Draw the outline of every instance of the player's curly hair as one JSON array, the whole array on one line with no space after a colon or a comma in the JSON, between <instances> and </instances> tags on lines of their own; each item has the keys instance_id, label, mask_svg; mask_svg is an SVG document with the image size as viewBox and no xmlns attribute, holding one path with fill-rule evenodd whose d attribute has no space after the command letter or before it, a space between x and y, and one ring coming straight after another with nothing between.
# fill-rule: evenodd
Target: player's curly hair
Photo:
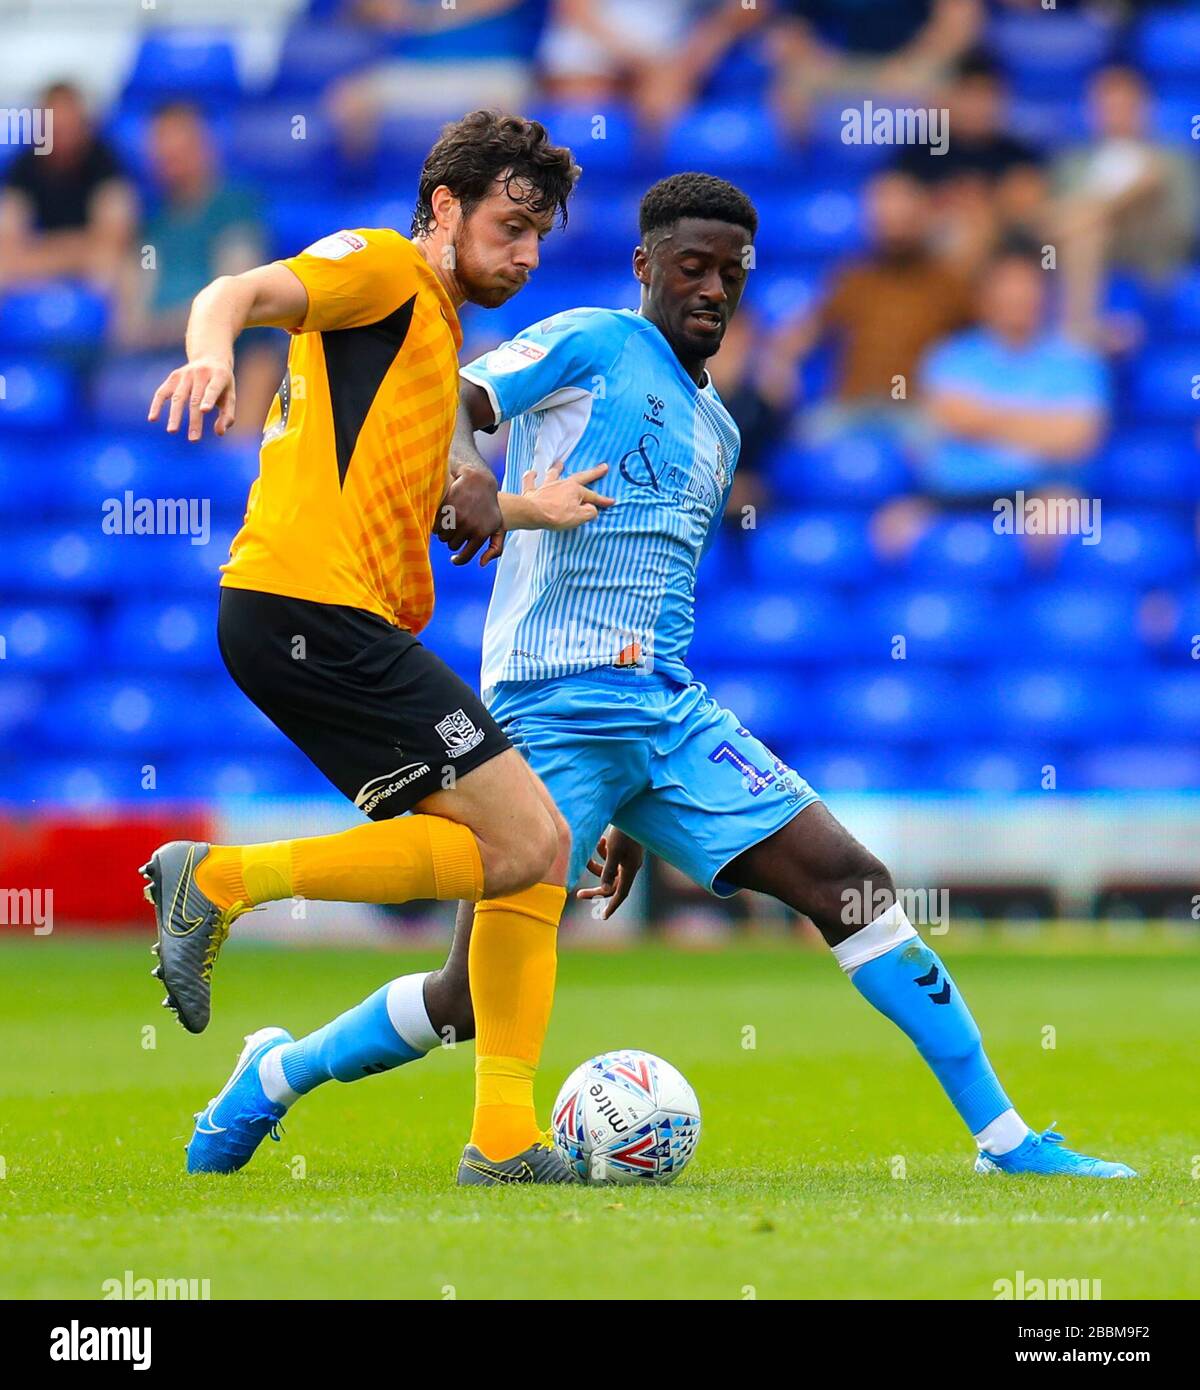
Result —
<instances>
[{"instance_id":1,"label":"player's curly hair","mask_svg":"<svg viewBox=\"0 0 1200 1390\"><path fill-rule=\"evenodd\" d=\"M546 128L539 122L487 110L477 110L445 126L422 166L410 235L426 236L435 225L431 199L435 189L444 184L459 198L465 217L488 195L497 176L507 173L506 191L535 214L556 210L560 227L567 223L567 203L581 172L570 149L551 144ZM521 182L528 185L527 190L513 187Z\"/></svg>"},{"instance_id":2,"label":"player's curly hair","mask_svg":"<svg viewBox=\"0 0 1200 1390\"><path fill-rule=\"evenodd\" d=\"M732 183L712 175L695 172L673 174L654 184L643 197L639 211L639 228L644 244L652 233L669 228L683 218L695 218L725 222L747 229L752 239L758 230L758 214L751 199Z\"/></svg>"}]
</instances>

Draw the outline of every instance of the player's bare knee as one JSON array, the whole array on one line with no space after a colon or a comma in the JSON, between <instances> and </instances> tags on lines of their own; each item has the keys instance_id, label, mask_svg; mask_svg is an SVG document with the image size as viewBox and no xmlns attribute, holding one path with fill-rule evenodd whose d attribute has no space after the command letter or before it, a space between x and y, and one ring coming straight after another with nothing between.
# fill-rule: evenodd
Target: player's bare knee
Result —
<instances>
[{"instance_id":1,"label":"player's bare knee","mask_svg":"<svg viewBox=\"0 0 1200 1390\"><path fill-rule=\"evenodd\" d=\"M509 827L502 846L490 866L485 858L485 891L491 896L522 891L548 879L553 867L558 847L558 835L549 811L542 805L536 804L526 816L516 816Z\"/></svg>"}]
</instances>

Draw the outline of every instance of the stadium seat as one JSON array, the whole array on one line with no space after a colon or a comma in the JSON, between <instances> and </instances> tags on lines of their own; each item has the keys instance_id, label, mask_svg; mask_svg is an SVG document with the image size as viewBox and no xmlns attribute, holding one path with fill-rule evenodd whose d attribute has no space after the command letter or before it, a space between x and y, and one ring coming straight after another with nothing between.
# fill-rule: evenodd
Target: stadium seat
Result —
<instances>
[{"instance_id":1,"label":"stadium seat","mask_svg":"<svg viewBox=\"0 0 1200 1390\"><path fill-rule=\"evenodd\" d=\"M998 737L1014 741L1057 740L1077 746L1098 738L1118 737L1137 728L1139 716L1137 701L1129 683L1116 681L1097 671L1083 671L1076 667L1011 668L1007 663L988 683L981 697L981 709Z\"/></svg>"},{"instance_id":2,"label":"stadium seat","mask_svg":"<svg viewBox=\"0 0 1200 1390\"><path fill-rule=\"evenodd\" d=\"M785 670L840 657L862 645L855 623L847 619L846 603L816 590L771 591L759 586L729 590L699 612L692 650L694 665L699 672L734 667L742 661Z\"/></svg>"},{"instance_id":3,"label":"stadium seat","mask_svg":"<svg viewBox=\"0 0 1200 1390\"><path fill-rule=\"evenodd\" d=\"M833 506L870 507L900 492L908 482L908 473L900 448L884 432L865 430L846 431L819 443L787 443L774 452L768 465L772 486L784 498Z\"/></svg>"},{"instance_id":4,"label":"stadium seat","mask_svg":"<svg viewBox=\"0 0 1200 1390\"><path fill-rule=\"evenodd\" d=\"M814 749L805 744L795 749L783 745L776 751L824 798L837 793L907 792L920 788L924 781L923 760L896 749L874 747L862 752L856 748Z\"/></svg>"},{"instance_id":5,"label":"stadium seat","mask_svg":"<svg viewBox=\"0 0 1200 1390\"><path fill-rule=\"evenodd\" d=\"M1132 405L1145 421L1192 421L1196 414L1197 391L1200 374L1194 355L1189 348L1149 349L1133 366Z\"/></svg>"},{"instance_id":6,"label":"stadium seat","mask_svg":"<svg viewBox=\"0 0 1200 1390\"><path fill-rule=\"evenodd\" d=\"M56 281L8 289L0 299L0 339L8 349L35 351L94 350L104 334L108 315L108 302L104 296L86 286L66 281Z\"/></svg>"},{"instance_id":7,"label":"stadium seat","mask_svg":"<svg viewBox=\"0 0 1200 1390\"><path fill-rule=\"evenodd\" d=\"M123 759L107 757L101 752L82 750L76 755L50 756L22 760L10 789L15 800L53 809L99 810L120 806L126 808L149 804L158 796L157 790L144 788L143 760L134 753Z\"/></svg>"},{"instance_id":8,"label":"stadium seat","mask_svg":"<svg viewBox=\"0 0 1200 1390\"><path fill-rule=\"evenodd\" d=\"M1200 75L1200 12L1193 8L1181 12L1169 10L1144 15L1139 22L1135 43L1136 61L1152 74L1164 76L1183 74L1194 78Z\"/></svg>"},{"instance_id":9,"label":"stadium seat","mask_svg":"<svg viewBox=\"0 0 1200 1390\"><path fill-rule=\"evenodd\" d=\"M1020 544L1011 536L998 535L993 528L993 517L985 515L952 516L939 519L919 540L912 554L912 567L915 572L934 576L942 583L961 582L973 585L985 584L998 585L1011 583L1021 575L1023 564Z\"/></svg>"},{"instance_id":10,"label":"stadium seat","mask_svg":"<svg viewBox=\"0 0 1200 1390\"><path fill-rule=\"evenodd\" d=\"M880 664L890 660L899 639L903 639L904 661L924 668L929 664L963 663L987 658L1005 645L1007 633L1001 624L1005 613L990 595L958 586L949 588L913 587L907 585L874 592L865 600L857 629L857 642Z\"/></svg>"},{"instance_id":11,"label":"stadium seat","mask_svg":"<svg viewBox=\"0 0 1200 1390\"><path fill-rule=\"evenodd\" d=\"M31 604L23 607L7 605L0 608L0 655L8 664L5 670L36 674L54 673L85 669L92 654L92 632L86 611L72 606Z\"/></svg>"},{"instance_id":12,"label":"stadium seat","mask_svg":"<svg viewBox=\"0 0 1200 1390\"><path fill-rule=\"evenodd\" d=\"M818 733L813 724L813 709L810 691L799 685L794 675L784 676L742 661L722 673L704 672L703 677L714 699L731 710L740 721L769 746L781 747L799 735L807 737Z\"/></svg>"},{"instance_id":13,"label":"stadium seat","mask_svg":"<svg viewBox=\"0 0 1200 1390\"><path fill-rule=\"evenodd\" d=\"M1054 767L1054 787L1065 788L1069 785L1072 764L1062 751L1045 744L1017 745L980 742L965 749L954 749L934 755L930 760L928 772L937 785L949 792L999 797L1046 790L1046 767Z\"/></svg>"},{"instance_id":14,"label":"stadium seat","mask_svg":"<svg viewBox=\"0 0 1200 1390\"><path fill-rule=\"evenodd\" d=\"M838 675L823 681L813 700L813 720L806 699L800 703L800 718L807 733L811 718L813 735L846 743L861 740L901 746L921 743L930 745L967 736L977 728L977 702L965 694L964 688L942 671L914 670L907 663L896 661L891 671Z\"/></svg>"},{"instance_id":15,"label":"stadium seat","mask_svg":"<svg viewBox=\"0 0 1200 1390\"><path fill-rule=\"evenodd\" d=\"M120 606L108 624L103 638L112 668L130 671L201 672L220 668L215 632L215 602L152 600L137 600Z\"/></svg>"},{"instance_id":16,"label":"stadium seat","mask_svg":"<svg viewBox=\"0 0 1200 1390\"><path fill-rule=\"evenodd\" d=\"M757 263L761 266L772 264L772 258L785 262L799 256L816 256L847 255L860 249L863 243L864 228L861 204L853 191L840 187L812 188L780 200L772 215L764 218L755 242Z\"/></svg>"},{"instance_id":17,"label":"stadium seat","mask_svg":"<svg viewBox=\"0 0 1200 1390\"><path fill-rule=\"evenodd\" d=\"M158 781L160 795L200 801L236 797L319 796L332 794L331 785L308 759L296 749L292 749L280 739L278 757L256 751L253 756L233 757L218 755L210 758L170 760L160 770Z\"/></svg>"},{"instance_id":18,"label":"stadium seat","mask_svg":"<svg viewBox=\"0 0 1200 1390\"><path fill-rule=\"evenodd\" d=\"M869 542L866 517L851 512L815 511L769 518L759 526L756 543L750 551L751 573L757 581L775 588L788 583L798 589L813 584L834 584L861 585L870 581L877 567Z\"/></svg>"},{"instance_id":19,"label":"stadium seat","mask_svg":"<svg viewBox=\"0 0 1200 1390\"><path fill-rule=\"evenodd\" d=\"M111 675L58 684L42 707L37 718L37 733L45 744L64 753L89 751L101 755L128 754L150 764L162 752L178 753L181 736L189 747L228 737L227 726L217 716L215 703L207 699L207 687L169 678Z\"/></svg>"},{"instance_id":20,"label":"stadium seat","mask_svg":"<svg viewBox=\"0 0 1200 1390\"><path fill-rule=\"evenodd\" d=\"M297 113L295 102L268 106L259 104L240 108L234 113L227 165L231 177L251 181L261 188L263 181L284 188L320 184L336 177L336 155L331 124L319 109ZM325 231L337 230L333 224L328 224Z\"/></svg>"},{"instance_id":21,"label":"stadium seat","mask_svg":"<svg viewBox=\"0 0 1200 1390\"><path fill-rule=\"evenodd\" d=\"M319 96L332 81L370 63L380 53L381 35L371 27L342 23L317 23L310 18L291 25L284 36L270 93L273 98L313 98Z\"/></svg>"},{"instance_id":22,"label":"stadium seat","mask_svg":"<svg viewBox=\"0 0 1200 1390\"><path fill-rule=\"evenodd\" d=\"M1086 749L1078 755L1077 780L1079 790L1134 793L1139 792L1193 792L1200 783L1200 744L1183 741L1176 743L1143 743L1101 746ZM1146 733L1158 732L1148 728Z\"/></svg>"},{"instance_id":23,"label":"stadium seat","mask_svg":"<svg viewBox=\"0 0 1200 1390\"><path fill-rule=\"evenodd\" d=\"M673 168L699 168L718 174L734 171L740 178L748 170L769 170L778 166L783 157L783 149L775 122L769 110L749 105L699 105L684 113L667 133L665 160Z\"/></svg>"},{"instance_id":24,"label":"stadium seat","mask_svg":"<svg viewBox=\"0 0 1200 1390\"><path fill-rule=\"evenodd\" d=\"M105 595L116 587L119 579L132 583L137 572L122 561L134 557L121 544L122 538L102 535L97 517L85 525L29 528L0 548L0 593L57 597L61 595Z\"/></svg>"},{"instance_id":25,"label":"stadium seat","mask_svg":"<svg viewBox=\"0 0 1200 1390\"><path fill-rule=\"evenodd\" d=\"M1068 537L1063 548L1060 566L1063 578L1077 578L1086 582L1107 581L1146 586L1158 583L1169 583L1195 571L1197 549L1194 529L1185 519L1169 513L1119 511L1115 508L1102 511L1098 544L1084 544L1082 537Z\"/></svg>"},{"instance_id":26,"label":"stadium seat","mask_svg":"<svg viewBox=\"0 0 1200 1390\"><path fill-rule=\"evenodd\" d=\"M47 699L47 691L44 682L22 674L18 671L7 671L0 683L0 746L15 749L20 748L27 754L29 745L27 741L28 732L34 725Z\"/></svg>"},{"instance_id":27,"label":"stadium seat","mask_svg":"<svg viewBox=\"0 0 1200 1390\"><path fill-rule=\"evenodd\" d=\"M152 107L167 100L186 99L214 109L237 102L241 91L234 48L226 31L168 27L161 27L149 31L143 39L125 89L124 100L127 106Z\"/></svg>"},{"instance_id":28,"label":"stadium seat","mask_svg":"<svg viewBox=\"0 0 1200 1390\"><path fill-rule=\"evenodd\" d=\"M77 407L77 386L74 373L64 365L31 357L19 360L8 358L0 360L0 382L4 383L0 395L0 430L58 431Z\"/></svg>"},{"instance_id":29,"label":"stadium seat","mask_svg":"<svg viewBox=\"0 0 1200 1390\"><path fill-rule=\"evenodd\" d=\"M1172 671L1147 675L1141 690L1142 710L1142 722L1139 731L1149 731L1168 740L1200 739L1200 676L1193 670L1184 672Z\"/></svg>"},{"instance_id":30,"label":"stadium seat","mask_svg":"<svg viewBox=\"0 0 1200 1390\"><path fill-rule=\"evenodd\" d=\"M1120 501L1134 504L1185 503L1200 499L1200 468L1197 464L1195 445L1177 426L1156 429L1144 428L1120 433L1104 447L1096 468L1095 487L1103 501Z\"/></svg>"},{"instance_id":31,"label":"stadium seat","mask_svg":"<svg viewBox=\"0 0 1200 1390\"><path fill-rule=\"evenodd\" d=\"M149 406L157 388L180 363L179 351L168 353L116 355L105 359L92 378L90 396L93 416L100 425L114 429L145 428ZM164 415L159 422L160 430L166 424Z\"/></svg>"},{"instance_id":32,"label":"stadium seat","mask_svg":"<svg viewBox=\"0 0 1200 1390\"><path fill-rule=\"evenodd\" d=\"M1142 654L1135 638L1138 602L1136 594L1123 587L1052 584L1040 586L1019 598L1013 636L1020 652L1035 659L1074 658L1096 662L1124 664L1137 661Z\"/></svg>"}]
</instances>

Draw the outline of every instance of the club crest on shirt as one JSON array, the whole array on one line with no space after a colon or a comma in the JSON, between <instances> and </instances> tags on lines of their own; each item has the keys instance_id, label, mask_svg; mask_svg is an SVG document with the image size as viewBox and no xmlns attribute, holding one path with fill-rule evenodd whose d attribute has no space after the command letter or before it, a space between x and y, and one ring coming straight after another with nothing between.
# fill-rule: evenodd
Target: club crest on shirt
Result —
<instances>
[{"instance_id":1,"label":"club crest on shirt","mask_svg":"<svg viewBox=\"0 0 1200 1390\"><path fill-rule=\"evenodd\" d=\"M461 707L438 722L435 726L436 731L443 741L449 755L461 755L475 748L484 739L485 731L477 728Z\"/></svg>"}]
</instances>

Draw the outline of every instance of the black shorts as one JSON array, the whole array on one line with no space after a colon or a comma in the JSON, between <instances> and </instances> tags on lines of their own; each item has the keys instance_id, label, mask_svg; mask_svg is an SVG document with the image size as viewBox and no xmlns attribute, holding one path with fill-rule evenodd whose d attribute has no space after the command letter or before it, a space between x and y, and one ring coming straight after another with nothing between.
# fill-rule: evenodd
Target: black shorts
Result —
<instances>
[{"instance_id":1,"label":"black shorts","mask_svg":"<svg viewBox=\"0 0 1200 1390\"><path fill-rule=\"evenodd\" d=\"M248 590L221 588L218 642L225 665L243 692L365 814L380 821L401 814L511 746L474 691L411 634L366 611Z\"/></svg>"}]
</instances>

